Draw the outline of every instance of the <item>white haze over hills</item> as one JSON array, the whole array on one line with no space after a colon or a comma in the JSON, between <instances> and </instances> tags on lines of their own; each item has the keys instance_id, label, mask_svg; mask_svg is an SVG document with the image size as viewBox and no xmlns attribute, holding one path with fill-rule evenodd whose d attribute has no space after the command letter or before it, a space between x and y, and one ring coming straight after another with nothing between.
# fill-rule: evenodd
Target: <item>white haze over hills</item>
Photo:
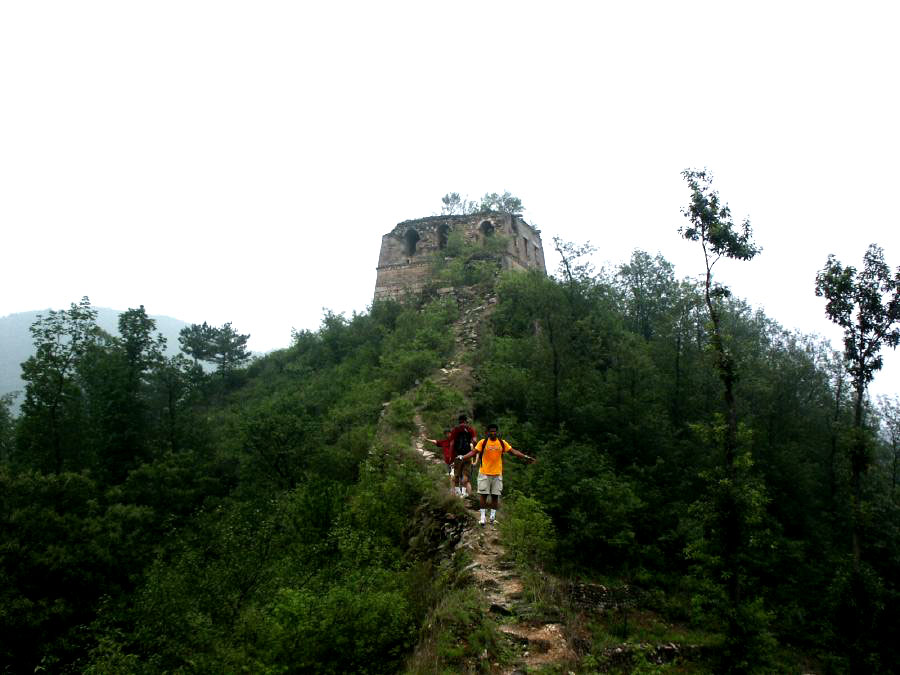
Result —
<instances>
[{"instance_id":1,"label":"white haze over hills","mask_svg":"<svg viewBox=\"0 0 900 675\"><path fill-rule=\"evenodd\" d=\"M48 309L14 314L0 318L0 395L16 391L22 392L15 401L16 408L21 404L25 384L21 379L21 364L34 353L34 346L29 328L35 321L38 315L46 316ZM172 356L179 352L178 336L181 329L187 326L185 322L166 316L150 316L156 323L155 333L160 333L167 339L166 354ZM118 318L122 311L105 308L94 308L98 313L97 324L110 335L118 336Z\"/></svg>"},{"instance_id":2,"label":"white haze over hills","mask_svg":"<svg viewBox=\"0 0 900 675\"><path fill-rule=\"evenodd\" d=\"M899 3L864 0L732 3L709 1L618 3L497 1L338 3L192 1L141 3L50 0L0 3L0 166L0 315L75 302L84 294L101 307L146 307L148 312L217 325L231 322L257 352L289 346L292 329L318 328L324 306L340 314L366 310L372 298L381 236L399 222L434 214L443 194L454 190L473 198L507 189L524 201L526 219L542 229L548 268L556 268L551 237L597 244L596 266L624 264L636 247L674 263L677 277L697 276L704 263L697 246L680 240L677 231L689 195L679 171L708 167L737 220L750 216L762 255L749 263L720 262L716 279L786 328L825 335L840 350L840 333L824 316L824 302L813 295L814 277L832 252L843 264L859 266L869 243L880 244L891 267L900 266L900 213L892 202L900 181ZM888 352L870 391L900 394L900 354Z\"/></svg>"}]
</instances>

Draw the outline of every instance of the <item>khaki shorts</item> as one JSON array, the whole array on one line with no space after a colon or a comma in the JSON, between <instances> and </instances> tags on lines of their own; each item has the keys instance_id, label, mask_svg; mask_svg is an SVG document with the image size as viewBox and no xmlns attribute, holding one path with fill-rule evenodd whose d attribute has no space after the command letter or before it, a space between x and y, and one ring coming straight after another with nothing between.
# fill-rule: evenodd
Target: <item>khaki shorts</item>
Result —
<instances>
[{"instance_id":1,"label":"khaki shorts","mask_svg":"<svg viewBox=\"0 0 900 675\"><path fill-rule=\"evenodd\" d=\"M479 473L477 481L477 490L479 494L492 495L501 495L502 491L502 475L486 475Z\"/></svg>"}]
</instances>

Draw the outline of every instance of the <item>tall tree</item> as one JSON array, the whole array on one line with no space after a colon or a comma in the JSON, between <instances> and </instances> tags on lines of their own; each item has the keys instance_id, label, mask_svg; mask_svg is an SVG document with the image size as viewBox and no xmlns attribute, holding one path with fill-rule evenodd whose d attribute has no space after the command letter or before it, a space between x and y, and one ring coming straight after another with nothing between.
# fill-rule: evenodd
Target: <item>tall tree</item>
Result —
<instances>
[{"instance_id":1,"label":"tall tree","mask_svg":"<svg viewBox=\"0 0 900 675\"><path fill-rule=\"evenodd\" d=\"M114 339L110 347L89 362L97 369L93 374L94 392L99 399L94 407L97 420L102 428L102 452L105 467L111 480L118 483L128 472L147 458L149 447L150 417L150 381L152 374L163 366L166 340L160 333L154 334L156 324L141 304L140 308L131 308L121 314L118 321L119 337Z\"/></svg>"},{"instance_id":2,"label":"tall tree","mask_svg":"<svg viewBox=\"0 0 900 675\"><path fill-rule=\"evenodd\" d=\"M209 360L216 364L218 372L222 374L228 374L248 361L251 355L246 345L250 334L240 334L233 329L230 321L218 329L213 344L213 349Z\"/></svg>"},{"instance_id":3,"label":"tall tree","mask_svg":"<svg viewBox=\"0 0 900 675\"><path fill-rule=\"evenodd\" d=\"M22 410L24 421L21 437L24 451L44 469L60 474L69 455L77 453L82 449L79 442L81 391L75 379L80 360L88 348L95 343L100 331L96 324L97 311L92 308L86 295L78 304L72 303L69 310L51 311L45 316L40 314L30 329L34 341L35 353L22 366L22 377L26 383L25 398Z\"/></svg>"},{"instance_id":4,"label":"tall tree","mask_svg":"<svg viewBox=\"0 0 900 675\"><path fill-rule=\"evenodd\" d=\"M125 353L127 363L132 376L139 381L150 370L159 366L163 360L166 343L165 337L158 333L154 337L153 332L156 328L156 321L148 316L142 304L138 309L131 308L119 316L118 325L120 337L120 343Z\"/></svg>"},{"instance_id":5,"label":"tall tree","mask_svg":"<svg viewBox=\"0 0 900 675\"><path fill-rule=\"evenodd\" d=\"M737 374L734 354L730 351L723 334L721 311L718 302L730 295L729 289L713 281L712 269L722 257L738 260L751 260L762 250L752 242L752 234L749 220L745 219L739 228L733 223L728 205L720 203L718 194L712 187L713 177L708 171L686 170L681 173L691 189L691 202L681 211L690 224L678 230L683 237L691 241L699 241L703 251L705 267L704 296L711 324L710 337L713 349L716 369L723 384L726 409L725 463L729 474L733 473L738 430L734 389Z\"/></svg>"},{"instance_id":6,"label":"tall tree","mask_svg":"<svg viewBox=\"0 0 900 675\"><path fill-rule=\"evenodd\" d=\"M151 381L152 409L155 420L154 429L159 443L170 450L177 451L182 448L189 418L186 413L192 396L196 390L195 384L202 376L202 371L199 365L193 363L180 353L164 360L162 364L154 370Z\"/></svg>"},{"instance_id":7,"label":"tall tree","mask_svg":"<svg viewBox=\"0 0 900 675\"><path fill-rule=\"evenodd\" d=\"M181 351L193 358L195 363L202 361L209 361L212 354L217 333L217 329L206 322L202 324L193 324L182 329L179 335L179 343Z\"/></svg>"},{"instance_id":8,"label":"tall tree","mask_svg":"<svg viewBox=\"0 0 900 675\"><path fill-rule=\"evenodd\" d=\"M709 318L709 336L715 370L723 386L725 409L725 423L722 431L723 475L712 487L712 504L696 503L695 510L705 521L715 542L703 541L694 544L694 555L712 565L714 576L725 580L728 608L725 613L730 671L744 672L753 658L748 636L757 639L765 632L763 615L757 601L746 599L745 559L749 537L748 526L759 518L758 512L763 499L762 491L746 471L752 465L748 449L744 456L739 456L738 420L735 387L738 378L737 359L723 326L723 301L731 295L729 289L713 280L713 267L723 258L749 261L762 250L752 241L750 222L746 218L739 227L733 222L729 206L721 202L718 194L712 187L713 177L708 171L686 170L681 173L691 191L690 203L681 210L689 224L678 229L684 239L701 243L705 268L704 298Z\"/></svg>"},{"instance_id":9,"label":"tall tree","mask_svg":"<svg viewBox=\"0 0 900 675\"><path fill-rule=\"evenodd\" d=\"M653 329L664 324L660 319L669 309L675 298L677 286L675 282L673 266L659 254L653 259L645 251L635 250L629 262L619 266L616 276L617 284L621 289L626 298L626 310L634 330L649 341L653 336Z\"/></svg>"},{"instance_id":10,"label":"tall tree","mask_svg":"<svg viewBox=\"0 0 900 675\"><path fill-rule=\"evenodd\" d=\"M826 316L843 329L844 355L854 391L854 432L850 447L851 481L853 518L852 545L854 564L858 568L861 557L862 501L862 479L869 466L871 445L868 441L864 427L864 405L867 388L884 362L880 353L883 346L894 348L900 343L900 266L894 274L885 262L883 250L874 243L868 247L863 259L863 268L860 272L853 266L844 267L833 255L829 255L825 267L816 274L816 296L826 298Z\"/></svg>"}]
</instances>

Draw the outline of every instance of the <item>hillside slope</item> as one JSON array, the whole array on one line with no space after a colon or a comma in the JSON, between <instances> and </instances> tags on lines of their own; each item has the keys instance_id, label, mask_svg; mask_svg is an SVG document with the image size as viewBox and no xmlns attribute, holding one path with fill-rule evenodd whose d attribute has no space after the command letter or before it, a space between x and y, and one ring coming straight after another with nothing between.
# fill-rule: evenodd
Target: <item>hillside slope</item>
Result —
<instances>
[{"instance_id":1,"label":"hillside slope","mask_svg":"<svg viewBox=\"0 0 900 675\"><path fill-rule=\"evenodd\" d=\"M666 623L643 601L641 592L620 580L611 585L564 579L551 573L532 551L547 542L534 542L545 534L540 521L529 521L528 506L514 487L503 497L496 527L479 525L477 496L465 499L466 512L460 524L458 508L451 508L441 517L457 525L445 531L450 548L444 554L455 559L456 585L477 589L475 611L465 621L465 612L454 621L447 621L448 605L454 605L453 591L435 608L424 629L423 638L407 664L410 673L462 672L504 674L592 672L629 672L643 664L645 668L678 668L678 672L708 672L706 648L696 642L717 639L671 625L654 640L652 635L626 639L597 643L591 626L619 624L629 614L645 625ZM456 392L470 409L477 384L472 365L497 298L493 293L482 296L456 293L461 312L453 327L455 349L448 363L428 377L423 386ZM437 489L448 489L443 458L427 438L440 436L422 420L429 412L420 406L416 409L413 448L429 465L442 467ZM487 633L491 639L472 640ZM408 395L416 401L416 387ZM451 506L456 507L457 497L451 497Z\"/></svg>"}]
</instances>

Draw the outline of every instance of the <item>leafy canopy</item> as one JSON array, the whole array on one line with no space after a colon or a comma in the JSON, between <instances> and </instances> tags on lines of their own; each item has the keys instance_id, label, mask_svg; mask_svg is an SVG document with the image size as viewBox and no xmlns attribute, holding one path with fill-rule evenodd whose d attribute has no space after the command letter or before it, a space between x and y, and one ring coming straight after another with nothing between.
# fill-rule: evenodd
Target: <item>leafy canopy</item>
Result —
<instances>
[{"instance_id":1,"label":"leafy canopy","mask_svg":"<svg viewBox=\"0 0 900 675\"><path fill-rule=\"evenodd\" d=\"M844 267L833 254L829 256L825 266L816 276L816 296L826 298L826 316L844 330L845 355L849 362L849 371L857 383L869 384L874 377L874 373L882 368L881 346L885 345L895 349L900 341L900 268L892 275L890 267L886 264L882 248L873 243L868 248L863 259L863 269L859 272L852 266Z\"/></svg>"},{"instance_id":2,"label":"leafy canopy","mask_svg":"<svg viewBox=\"0 0 900 675\"><path fill-rule=\"evenodd\" d=\"M701 242L707 259L707 265L710 269L721 256L741 260L750 260L762 250L751 241L752 233L749 219L745 219L739 227L734 224L729 206L720 202L718 194L712 187L713 175L706 170L687 169L681 172L691 190L691 197L689 205L681 209L683 215L688 219L690 224L679 229L679 233L687 240Z\"/></svg>"},{"instance_id":3,"label":"leafy canopy","mask_svg":"<svg viewBox=\"0 0 900 675\"><path fill-rule=\"evenodd\" d=\"M479 213L499 212L515 215L526 211L521 199L513 195L509 191L505 191L501 194L497 193L485 193L480 202L472 201L456 192L448 193L443 196L441 200L443 204L441 211L441 215L473 215Z\"/></svg>"}]
</instances>

